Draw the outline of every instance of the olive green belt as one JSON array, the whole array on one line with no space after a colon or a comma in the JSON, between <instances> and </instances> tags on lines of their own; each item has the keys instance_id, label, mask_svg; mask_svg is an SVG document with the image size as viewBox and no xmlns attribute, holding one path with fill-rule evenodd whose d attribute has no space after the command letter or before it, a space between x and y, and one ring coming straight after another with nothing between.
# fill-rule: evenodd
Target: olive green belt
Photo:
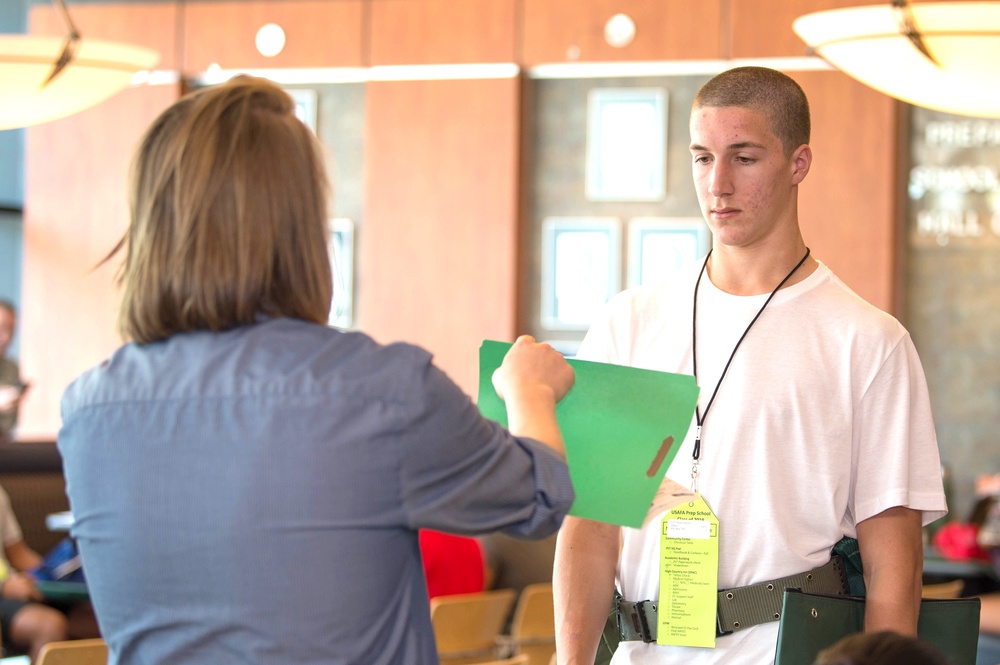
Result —
<instances>
[{"instance_id":1,"label":"olive green belt","mask_svg":"<svg viewBox=\"0 0 1000 665\"><path fill-rule=\"evenodd\" d=\"M828 563L811 571L747 586L720 590L717 595L717 635L725 635L742 628L779 620L785 588L797 588L804 592L833 595L848 594L848 583L841 556L834 555ZM640 640L647 643L657 642L657 602L650 600L635 602L626 601L616 592L617 622L621 641Z\"/></svg>"}]
</instances>

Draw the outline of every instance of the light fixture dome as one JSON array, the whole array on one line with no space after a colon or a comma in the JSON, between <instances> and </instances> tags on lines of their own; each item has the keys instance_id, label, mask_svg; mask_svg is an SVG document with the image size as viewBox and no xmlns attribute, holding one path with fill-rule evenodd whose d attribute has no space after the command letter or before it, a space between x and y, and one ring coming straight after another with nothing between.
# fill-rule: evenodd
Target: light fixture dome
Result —
<instances>
[{"instance_id":1,"label":"light fixture dome","mask_svg":"<svg viewBox=\"0 0 1000 665\"><path fill-rule=\"evenodd\" d=\"M83 110L108 98L128 85L137 73L151 69L159 61L159 54L153 50L126 44L81 38L75 57L55 78L45 84L65 47L63 38L25 35L0 35L0 130L27 126L51 121Z\"/></svg>"},{"instance_id":2,"label":"light fixture dome","mask_svg":"<svg viewBox=\"0 0 1000 665\"><path fill-rule=\"evenodd\" d=\"M921 107L963 115L982 117L1000 117L1000 2L920 2L912 5L902 0L888 4L837 9L806 14L793 21L793 30L810 46L812 51L857 80L888 95Z\"/></svg>"}]
</instances>

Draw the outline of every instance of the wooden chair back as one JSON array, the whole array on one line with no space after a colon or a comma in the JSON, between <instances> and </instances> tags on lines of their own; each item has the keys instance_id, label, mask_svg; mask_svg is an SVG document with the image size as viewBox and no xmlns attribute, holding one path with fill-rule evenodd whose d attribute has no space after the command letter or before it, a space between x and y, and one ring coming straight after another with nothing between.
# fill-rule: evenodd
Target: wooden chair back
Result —
<instances>
[{"instance_id":1,"label":"wooden chair back","mask_svg":"<svg viewBox=\"0 0 1000 665\"><path fill-rule=\"evenodd\" d=\"M526 654L522 654L499 660L495 660L475 663L474 665L529 665L529 659Z\"/></svg>"},{"instance_id":2,"label":"wooden chair back","mask_svg":"<svg viewBox=\"0 0 1000 665\"><path fill-rule=\"evenodd\" d=\"M947 599L958 598L963 590L964 586L964 580L959 579L955 580L938 583L923 585L922 594L922 598L943 599Z\"/></svg>"},{"instance_id":3,"label":"wooden chair back","mask_svg":"<svg viewBox=\"0 0 1000 665\"><path fill-rule=\"evenodd\" d=\"M515 649L514 653L529 655L528 665L548 665L555 651L555 632L553 592L551 583L537 583L525 586L517 601L511 625L510 637Z\"/></svg>"},{"instance_id":4,"label":"wooden chair back","mask_svg":"<svg viewBox=\"0 0 1000 665\"><path fill-rule=\"evenodd\" d=\"M439 657L442 665L463 665L488 661L497 657L498 639L503 629L505 621L515 601L516 593L511 589L500 589L467 594L460 594L435 597L430 602L431 620L435 635Z\"/></svg>"},{"instance_id":5,"label":"wooden chair back","mask_svg":"<svg viewBox=\"0 0 1000 665\"><path fill-rule=\"evenodd\" d=\"M104 641L98 637L94 639L88 639L52 642L45 645L39 650L35 665L107 665L108 655L108 650Z\"/></svg>"}]
</instances>

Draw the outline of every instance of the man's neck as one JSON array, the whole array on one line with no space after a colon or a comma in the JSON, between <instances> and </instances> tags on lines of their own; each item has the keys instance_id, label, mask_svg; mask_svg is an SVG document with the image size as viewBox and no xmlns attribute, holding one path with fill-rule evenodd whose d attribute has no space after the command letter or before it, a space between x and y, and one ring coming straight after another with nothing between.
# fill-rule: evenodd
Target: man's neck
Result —
<instances>
[{"instance_id":1,"label":"man's neck","mask_svg":"<svg viewBox=\"0 0 1000 665\"><path fill-rule=\"evenodd\" d=\"M708 276L716 287L725 292L735 295L746 296L770 293L802 260L806 252L806 245L799 239L797 243L790 243L783 249L762 251L753 249L718 247L714 249L707 265ZM810 255L783 284L784 289L805 279L818 267L818 262Z\"/></svg>"}]
</instances>

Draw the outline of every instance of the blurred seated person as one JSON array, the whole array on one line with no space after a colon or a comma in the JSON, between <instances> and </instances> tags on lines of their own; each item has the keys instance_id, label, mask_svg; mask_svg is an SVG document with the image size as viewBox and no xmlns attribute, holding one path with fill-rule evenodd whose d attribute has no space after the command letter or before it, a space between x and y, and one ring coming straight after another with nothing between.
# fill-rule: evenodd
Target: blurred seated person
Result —
<instances>
[{"instance_id":1,"label":"blurred seated person","mask_svg":"<svg viewBox=\"0 0 1000 665\"><path fill-rule=\"evenodd\" d=\"M67 617L58 610L41 603L42 597L28 571L37 567L42 561L42 557L28 546L23 540L21 529L11 508L9 497L4 490L0 488L0 566L0 631L4 644L27 652L33 661L42 646L49 642L64 640L69 636Z\"/></svg>"},{"instance_id":2,"label":"blurred seated person","mask_svg":"<svg viewBox=\"0 0 1000 665\"><path fill-rule=\"evenodd\" d=\"M6 355L15 333L17 313L13 304L5 300L0 300L0 441L11 433L17 423L18 409L27 386L21 380L17 363Z\"/></svg>"},{"instance_id":3,"label":"blurred seated person","mask_svg":"<svg viewBox=\"0 0 1000 665\"><path fill-rule=\"evenodd\" d=\"M433 363L430 352L408 344L381 345L362 332L341 331L327 325L333 289L328 248L328 180L319 139L295 116L295 105L285 89L264 79L242 76L186 95L157 117L142 139L131 170L129 226L118 248L124 250L119 324L126 343L106 361L75 380L63 394L58 442L88 588L109 652L109 665L140 663L295 665L434 665L438 660L418 542L418 529L477 534L498 530L527 537L545 537L558 529L574 498L554 408L574 383L573 370L557 351L524 335L515 341L492 379L507 408L509 430L482 416L470 398Z\"/></svg>"},{"instance_id":4,"label":"blurred seated person","mask_svg":"<svg viewBox=\"0 0 1000 665\"><path fill-rule=\"evenodd\" d=\"M446 533L423 528L419 533L419 543L429 599L439 596L479 592L485 590L486 566L484 554L479 542L474 538Z\"/></svg>"},{"instance_id":5,"label":"blurred seated person","mask_svg":"<svg viewBox=\"0 0 1000 665\"><path fill-rule=\"evenodd\" d=\"M949 665L947 658L931 644L917 637L907 636L891 631L880 631L854 634L845 637L819 653L813 665Z\"/></svg>"},{"instance_id":6,"label":"blurred seated person","mask_svg":"<svg viewBox=\"0 0 1000 665\"><path fill-rule=\"evenodd\" d=\"M980 630L985 633L988 633L1000 636L1000 592L979 595L981 602L980 625Z\"/></svg>"}]
</instances>

